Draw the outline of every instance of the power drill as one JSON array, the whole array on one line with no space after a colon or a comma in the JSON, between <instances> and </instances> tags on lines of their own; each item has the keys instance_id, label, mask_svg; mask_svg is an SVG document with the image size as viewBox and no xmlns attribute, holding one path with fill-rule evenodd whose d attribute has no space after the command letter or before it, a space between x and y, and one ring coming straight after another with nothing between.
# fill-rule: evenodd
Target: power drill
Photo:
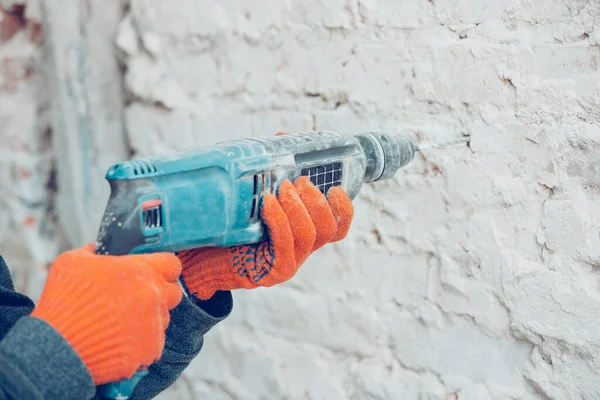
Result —
<instances>
[{"instance_id":1,"label":"power drill","mask_svg":"<svg viewBox=\"0 0 600 400\"><path fill-rule=\"evenodd\" d=\"M199 148L173 155L128 161L112 166L106 174L111 190L97 239L96 254L122 255L135 253L174 252L205 246L221 247L256 243L266 238L266 231L259 214L262 199L267 194L276 194L281 183L286 179L292 182L301 176L307 176L324 195L332 186L341 186L353 200L364 184L391 178L414 158L416 152L429 147L438 147L470 141L467 137L440 144L429 144L419 147L406 138L381 132L371 132L348 135L333 132L319 131L281 135L265 138L247 138ZM130 379L100 387L100 394L109 399L128 399L137 383L146 373L140 372Z\"/></svg>"}]
</instances>

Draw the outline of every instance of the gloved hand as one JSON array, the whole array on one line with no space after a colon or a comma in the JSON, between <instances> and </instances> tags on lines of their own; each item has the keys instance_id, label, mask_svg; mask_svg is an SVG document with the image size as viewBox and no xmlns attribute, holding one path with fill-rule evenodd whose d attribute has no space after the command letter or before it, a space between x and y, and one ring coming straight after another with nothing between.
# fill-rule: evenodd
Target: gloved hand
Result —
<instances>
[{"instance_id":1,"label":"gloved hand","mask_svg":"<svg viewBox=\"0 0 600 400\"><path fill-rule=\"evenodd\" d=\"M272 286L286 281L292 278L311 253L328 243L341 240L347 235L354 213L352 202L341 187L333 187L327 192L327 199L307 177L301 177L293 184L289 181L284 181L280 187L278 198L273 195L266 195L261 206L261 216L268 230L269 240L251 245L244 245L221 248L210 247L187 250L177 254L182 261L182 282L192 297L201 300L209 299L217 290L251 289L261 286Z\"/></svg>"},{"instance_id":2,"label":"gloved hand","mask_svg":"<svg viewBox=\"0 0 600 400\"><path fill-rule=\"evenodd\" d=\"M181 271L181 264L178 258L170 253L159 253L143 255L109 256L94 254L94 244L61 254L53 263L38 304L30 316L44 320L63 336L74 349L88 369L96 385L112 382L131 377L136 371L151 364L159 358L164 346L166 329L170 321L169 310L179 304L183 294L176 281Z\"/></svg>"}]
</instances>

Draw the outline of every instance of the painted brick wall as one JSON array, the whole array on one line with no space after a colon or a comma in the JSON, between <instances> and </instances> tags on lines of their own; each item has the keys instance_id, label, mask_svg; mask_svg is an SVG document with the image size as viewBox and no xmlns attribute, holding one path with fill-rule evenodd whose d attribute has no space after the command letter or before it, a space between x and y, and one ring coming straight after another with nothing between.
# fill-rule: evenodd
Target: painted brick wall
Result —
<instances>
[{"instance_id":1,"label":"painted brick wall","mask_svg":"<svg viewBox=\"0 0 600 400\"><path fill-rule=\"evenodd\" d=\"M26 6L22 1L2 0L0 4L0 241L0 253L9 263L18 289L36 297L41 290L46 276L46 267L56 255L60 240L54 222L52 154L50 140L49 104L47 87L45 83L43 69L42 32L39 9L35 1L30 1Z\"/></svg>"},{"instance_id":2,"label":"painted brick wall","mask_svg":"<svg viewBox=\"0 0 600 400\"><path fill-rule=\"evenodd\" d=\"M313 256L290 283L273 288L235 294L234 314L207 336L204 351L174 388L162 395L161 399L403 399L414 400L595 399L599 397L600 311L600 177L600 112L600 3L595 0L379 0L281 1L153 0L132 0L116 41L125 62L126 111L124 116L129 145L136 156L147 156L249 135L269 135L279 130L327 129L348 133L376 129L395 131L424 142L472 134L472 146L424 154L392 180L365 187L356 203L356 218L348 239ZM32 66L40 59L38 40L22 17L8 39L4 12L0 48L0 219L0 252L12 259L20 287L34 293L46 262L56 252L59 230L52 228L52 191L45 82ZM110 67L101 75L112 83L119 78ZM99 57L110 50L91 50L90 62ZM11 10L16 1L0 0L3 10ZM100 18L89 33L91 40L102 26ZM91 10L114 7L88 1ZM97 144L107 140L97 132Z\"/></svg>"},{"instance_id":3,"label":"painted brick wall","mask_svg":"<svg viewBox=\"0 0 600 400\"><path fill-rule=\"evenodd\" d=\"M117 41L126 56L126 87L132 100L125 114L130 143L137 156L164 153L214 141L276 132L324 129L348 133L382 128L425 141L472 135L472 147L425 153L392 180L366 187L356 202L356 219L348 239L313 256L289 284L250 293L236 293L234 314L207 337L205 350L185 376L195 399L594 399L600 397L600 292L600 188L598 156L600 148L600 2L580 0L467 0L201 1L133 0Z\"/></svg>"}]
</instances>

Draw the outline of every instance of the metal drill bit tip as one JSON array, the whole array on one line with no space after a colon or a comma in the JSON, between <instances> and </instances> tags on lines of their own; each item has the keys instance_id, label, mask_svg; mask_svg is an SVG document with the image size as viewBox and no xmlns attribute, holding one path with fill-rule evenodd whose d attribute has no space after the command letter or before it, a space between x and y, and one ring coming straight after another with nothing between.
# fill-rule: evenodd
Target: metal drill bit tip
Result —
<instances>
[{"instance_id":1,"label":"metal drill bit tip","mask_svg":"<svg viewBox=\"0 0 600 400\"><path fill-rule=\"evenodd\" d=\"M469 143L470 141L470 136L469 136L458 139L456 139L448 141L436 143L437 142L418 144L420 145L416 146L415 151L421 151L436 148L441 148L462 143Z\"/></svg>"}]
</instances>

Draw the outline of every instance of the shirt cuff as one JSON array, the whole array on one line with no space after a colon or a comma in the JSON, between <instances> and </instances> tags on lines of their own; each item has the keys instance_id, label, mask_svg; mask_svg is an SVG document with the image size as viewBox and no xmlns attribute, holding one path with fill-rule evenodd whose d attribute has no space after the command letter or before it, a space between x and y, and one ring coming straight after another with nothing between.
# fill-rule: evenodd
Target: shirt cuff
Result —
<instances>
[{"instance_id":1,"label":"shirt cuff","mask_svg":"<svg viewBox=\"0 0 600 400\"><path fill-rule=\"evenodd\" d=\"M171 311L171 319L170 324L167 330L165 347L172 352L193 357L199 352L202 346L202 340L204 335L218 323L224 319L231 313L233 305L232 295L230 291L217 291L209 300L193 300L185 296L179 305Z\"/></svg>"}]
</instances>

